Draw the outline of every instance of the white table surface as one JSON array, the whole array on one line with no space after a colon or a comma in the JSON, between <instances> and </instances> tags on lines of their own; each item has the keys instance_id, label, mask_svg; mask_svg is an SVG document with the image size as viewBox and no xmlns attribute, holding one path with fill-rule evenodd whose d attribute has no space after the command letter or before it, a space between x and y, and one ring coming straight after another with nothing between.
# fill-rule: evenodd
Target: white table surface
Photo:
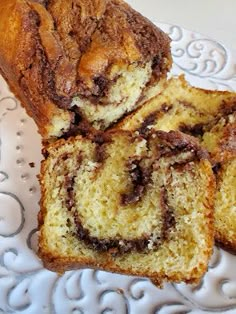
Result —
<instances>
[{"instance_id":1,"label":"white table surface","mask_svg":"<svg viewBox=\"0 0 236 314\"><path fill-rule=\"evenodd\" d=\"M236 51L236 0L127 0L133 7L149 18L154 17L153 8L155 3L155 11L158 7L158 15L156 12L154 16L158 16L158 22L160 22L178 25L185 28L205 35L219 42L228 48Z\"/></svg>"}]
</instances>

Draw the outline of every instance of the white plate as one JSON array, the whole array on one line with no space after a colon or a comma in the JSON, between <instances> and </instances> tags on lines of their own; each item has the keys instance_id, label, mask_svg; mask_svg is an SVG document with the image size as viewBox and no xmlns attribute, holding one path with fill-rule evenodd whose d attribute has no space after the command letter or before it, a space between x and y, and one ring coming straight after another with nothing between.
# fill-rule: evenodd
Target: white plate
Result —
<instances>
[{"instance_id":1,"label":"white plate","mask_svg":"<svg viewBox=\"0 0 236 314\"><path fill-rule=\"evenodd\" d=\"M45 270L34 252L37 245L37 218L39 194L39 188L36 176L39 171L39 164L41 157L40 138L36 131L35 125L8 90L6 85L1 78L0 83L0 313L59 313L63 314L72 313L86 313L90 314L103 313L133 313L137 314L160 313L236 313L236 257L222 250L216 248L207 273L199 286L195 287L182 284L175 285L167 284L163 290L157 289L149 280L119 275L88 269L68 272L60 278L54 273ZM234 62L236 56L218 43L193 32L187 31L177 26L159 24L172 38L172 48L175 64L173 68L173 74L186 73L186 77L192 84L207 88L236 90L236 66ZM35 167L30 167L29 162L35 162Z\"/></svg>"}]
</instances>

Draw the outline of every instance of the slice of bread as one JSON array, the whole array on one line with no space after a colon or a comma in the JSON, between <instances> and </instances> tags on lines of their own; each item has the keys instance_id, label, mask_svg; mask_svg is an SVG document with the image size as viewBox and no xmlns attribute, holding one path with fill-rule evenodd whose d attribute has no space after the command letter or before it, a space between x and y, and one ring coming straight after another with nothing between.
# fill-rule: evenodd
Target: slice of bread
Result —
<instances>
[{"instance_id":1,"label":"slice of bread","mask_svg":"<svg viewBox=\"0 0 236 314\"><path fill-rule=\"evenodd\" d=\"M79 122L84 119L98 129L105 129L124 115L136 108L144 92L146 96L154 89L160 90L172 63L170 48L170 40L167 35L122 0L79 0L75 3L68 0L45 1L21 0L1 0L0 5L0 72L6 80L29 114L35 121L44 140L61 137L68 134L80 132Z\"/></svg>"},{"instance_id":2,"label":"slice of bread","mask_svg":"<svg viewBox=\"0 0 236 314\"><path fill-rule=\"evenodd\" d=\"M212 160L217 181L216 201L215 210L215 218L216 240L219 245L228 250L236 254L236 111L233 113L223 117L211 128L203 134L202 140L202 144L207 148L211 155Z\"/></svg>"},{"instance_id":3,"label":"slice of bread","mask_svg":"<svg viewBox=\"0 0 236 314\"><path fill-rule=\"evenodd\" d=\"M40 234L39 239L39 255L47 268L57 272L84 267L92 267L119 273L149 277L158 285L164 281L183 282L197 282L206 270L213 246L213 209L215 186L215 178L206 152L200 146L197 140L180 132L154 132L145 138L127 131L118 130L94 135L89 138L79 136L65 140L60 140L44 149L45 160L42 162L40 178L41 188L41 209L39 215Z\"/></svg>"},{"instance_id":4,"label":"slice of bread","mask_svg":"<svg viewBox=\"0 0 236 314\"><path fill-rule=\"evenodd\" d=\"M182 76L178 78L172 78L166 83L166 87L163 93L145 103L143 107L138 110L132 115L123 120L117 127L139 133L144 135L149 133L152 129L169 131L172 130L180 130L194 136L198 137L204 147L210 152L212 163L216 173L217 179L217 190L215 210L215 226L216 232L215 237L217 243L235 253L236 251L236 117L236 93L232 92L212 91L195 88L189 85Z\"/></svg>"}]
</instances>

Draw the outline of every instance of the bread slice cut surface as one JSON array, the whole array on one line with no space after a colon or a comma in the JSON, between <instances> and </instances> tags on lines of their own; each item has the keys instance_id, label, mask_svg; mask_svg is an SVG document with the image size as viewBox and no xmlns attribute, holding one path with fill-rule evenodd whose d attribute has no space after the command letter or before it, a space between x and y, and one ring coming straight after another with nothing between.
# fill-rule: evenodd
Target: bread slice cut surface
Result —
<instances>
[{"instance_id":1,"label":"bread slice cut surface","mask_svg":"<svg viewBox=\"0 0 236 314\"><path fill-rule=\"evenodd\" d=\"M235 167L236 163L236 93L227 91L212 91L193 87L184 80L183 76L169 79L163 92L145 103L142 107L133 114L125 118L115 127L146 135L153 130L162 130L167 131L174 130L178 130L196 137L200 140L202 146L207 149L211 157L212 165L216 175L217 183L217 189L215 209L215 235L216 243L222 247L236 254L236 171Z\"/></svg>"},{"instance_id":2,"label":"bread slice cut surface","mask_svg":"<svg viewBox=\"0 0 236 314\"><path fill-rule=\"evenodd\" d=\"M197 282L206 270L208 261L212 252L213 238L213 208L215 185L214 176L206 153L193 138L178 132L154 132L147 137L137 136L127 131L114 131L105 133L99 133L88 138L79 137L58 141L44 149L45 159L42 163L40 179L42 196L39 217L40 236L39 243L39 254L47 268L58 272L81 267L92 267L125 274L145 276L160 284L165 280L174 281Z\"/></svg>"}]
</instances>

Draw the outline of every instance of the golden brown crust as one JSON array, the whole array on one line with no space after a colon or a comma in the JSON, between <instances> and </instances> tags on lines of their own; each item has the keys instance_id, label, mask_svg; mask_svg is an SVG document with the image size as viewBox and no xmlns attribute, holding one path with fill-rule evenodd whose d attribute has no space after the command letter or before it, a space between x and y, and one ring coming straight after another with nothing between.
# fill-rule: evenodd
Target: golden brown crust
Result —
<instances>
[{"instance_id":1,"label":"golden brown crust","mask_svg":"<svg viewBox=\"0 0 236 314\"><path fill-rule=\"evenodd\" d=\"M236 238L235 227L234 229L229 225L227 230L224 225L225 222L224 219L229 214L227 211L227 207L226 205L224 213L221 209L216 208L217 213L220 219L217 223L215 229L215 238L216 244L225 250L233 254L236 254ZM232 156L232 152L223 151L218 156L217 160L215 155L213 158L214 162L219 166L219 170L216 171L216 183L217 181L216 190L219 193L224 193L221 190L222 186L220 185L230 178L225 177L225 170L227 163L236 159L235 151ZM230 217L232 225L236 225L236 216L231 214ZM230 191L230 187L233 194L235 192L231 189L235 189L235 186L230 186L228 183ZM235 172L232 170L231 176L235 176ZM231 231L231 235L228 234L228 231ZM227 204L226 199L225 202Z\"/></svg>"},{"instance_id":2,"label":"golden brown crust","mask_svg":"<svg viewBox=\"0 0 236 314\"><path fill-rule=\"evenodd\" d=\"M26 109L28 114L34 118L39 127L41 134L44 135L48 132L47 128L50 124L53 116L56 115L60 116L64 113L52 103L52 101L45 94L43 86L46 78L42 73L45 61L41 48L38 42L38 34L37 30L39 21L37 15L30 7L27 2L23 1L1 1L0 6L0 16L1 21L0 26L0 69L1 73L8 83L13 91ZM66 113L67 119L71 115ZM31 84L27 84L30 80Z\"/></svg>"},{"instance_id":3,"label":"golden brown crust","mask_svg":"<svg viewBox=\"0 0 236 314\"><path fill-rule=\"evenodd\" d=\"M216 125L216 131L214 127L209 131L212 136L217 131L217 127L222 128L222 132L217 141L211 155L212 162L214 166L216 178L217 186L217 192L220 194L225 192L221 191L222 187L222 184L226 184L225 182L230 178L225 175L226 170L229 166L227 165L236 160L236 125L235 121L236 113L234 113L234 119L232 115L231 117L234 122L229 123L229 116L220 121L224 120L224 125L220 127ZM221 220L217 221L215 229L215 240L217 245L226 250L236 255L236 233L229 224L228 229L223 226L226 222L224 218L227 214L227 205L224 212L216 207L216 211L218 216ZM236 216L234 213L234 216L230 216L232 225L236 225ZM231 186L228 182L229 192L231 189L231 193L234 193L235 185ZM235 176L235 172L232 168L229 172L229 176ZM231 235L227 234L227 231L230 231ZM225 205L227 199L225 195ZM221 198L224 199L224 197Z\"/></svg>"},{"instance_id":4,"label":"golden brown crust","mask_svg":"<svg viewBox=\"0 0 236 314\"><path fill-rule=\"evenodd\" d=\"M221 137L220 137L214 150L211 154L212 156L213 161L215 164L219 163L223 163L223 164L232 159L236 158L236 123L226 123L226 124L223 129L223 133ZM236 112L235 115L236 117Z\"/></svg>"},{"instance_id":5,"label":"golden brown crust","mask_svg":"<svg viewBox=\"0 0 236 314\"><path fill-rule=\"evenodd\" d=\"M228 237L221 233L222 232L216 231L215 234L215 239L216 245L232 254L236 255L236 240L232 239L229 241Z\"/></svg>"},{"instance_id":6,"label":"golden brown crust","mask_svg":"<svg viewBox=\"0 0 236 314\"><path fill-rule=\"evenodd\" d=\"M79 269L86 268L92 268L92 269L108 271L125 275L129 275L143 277L147 277L147 273L141 270L136 272L135 273L133 269L129 268L124 269L112 264L107 258L105 263L98 263L95 261L88 258L86 259L81 259L79 263L78 260L74 258L64 258L57 256L53 256L49 253L50 254L44 254L38 253L43 262L44 267L52 271L62 274L66 271ZM149 277L153 284L158 287L162 287L164 282L173 282L177 283L184 282L191 284L198 284L201 278L200 274L204 273L207 269L206 265L201 264L203 265L199 265L198 269L194 269L192 272L187 274L186 278L184 278L182 272L169 275L162 272L156 272L154 276ZM212 251L209 252L212 254Z\"/></svg>"},{"instance_id":7,"label":"golden brown crust","mask_svg":"<svg viewBox=\"0 0 236 314\"><path fill-rule=\"evenodd\" d=\"M86 97L94 96L100 97L107 74L112 64L130 64L137 62L144 64L149 61L153 60L153 72L155 76L165 75L169 67L163 60L170 60L169 38L142 16L120 0L69 0L65 1L59 0L41 1L19 0L2 0L0 6L0 71L9 84L12 90L20 100L30 116L34 118L43 137L50 137L50 129L54 123L53 118L58 116L64 124L58 132L58 136L68 130L70 123L74 118L73 112L67 110L70 106L73 97L78 95Z\"/></svg>"}]
</instances>

